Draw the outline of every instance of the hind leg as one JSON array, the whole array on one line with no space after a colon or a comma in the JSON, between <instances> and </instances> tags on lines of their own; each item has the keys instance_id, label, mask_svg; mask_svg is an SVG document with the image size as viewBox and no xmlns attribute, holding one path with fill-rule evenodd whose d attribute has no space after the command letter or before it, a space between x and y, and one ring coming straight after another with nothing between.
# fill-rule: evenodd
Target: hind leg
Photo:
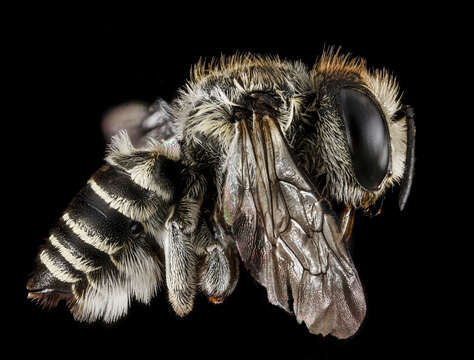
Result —
<instances>
[{"instance_id":1,"label":"hind leg","mask_svg":"<svg viewBox=\"0 0 474 360\"><path fill-rule=\"evenodd\" d=\"M177 202L166 223L168 234L164 242L166 275L166 280L169 300L176 313L180 316L184 316L192 310L197 286L197 258L195 250L195 235L197 228L201 205L205 189L205 179L201 176L190 175L185 187L186 191L179 201Z\"/></svg>"}]
</instances>

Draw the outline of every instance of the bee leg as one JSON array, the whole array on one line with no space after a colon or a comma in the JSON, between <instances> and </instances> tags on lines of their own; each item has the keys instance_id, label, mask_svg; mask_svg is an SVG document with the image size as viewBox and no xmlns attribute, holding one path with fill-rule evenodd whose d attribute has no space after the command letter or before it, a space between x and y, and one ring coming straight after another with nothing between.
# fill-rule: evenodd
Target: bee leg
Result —
<instances>
[{"instance_id":1,"label":"bee leg","mask_svg":"<svg viewBox=\"0 0 474 360\"><path fill-rule=\"evenodd\" d=\"M169 300L176 313L180 316L184 316L191 311L193 306L195 293L196 272L195 268L196 264L195 254L193 253L192 238L190 234L185 234L177 223L171 223L169 227L169 234L165 241L165 254L166 280L168 291Z\"/></svg>"},{"instance_id":2,"label":"bee leg","mask_svg":"<svg viewBox=\"0 0 474 360\"><path fill-rule=\"evenodd\" d=\"M238 279L239 269L239 263L235 249L230 241L226 241L224 231L219 227L214 226L215 234L211 233L206 221L201 221L196 236L196 252L200 259L199 272L199 285L202 291L212 303L219 303L223 302L224 298L231 294L235 287Z\"/></svg>"},{"instance_id":3,"label":"bee leg","mask_svg":"<svg viewBox=\"0 0 474 360\"><path fill-rule=\"evenodd\" d=\"M196 230L205 187L205 181L203 177L198 176L196 177L190 177L186 187L187 191L176 204L166 224L169 231L164 243L166 274L166 280L168 291L169 300L177 315L181 316L185 316L192 310L196 291L197 267L197 260L194 243Z\"/></svg>"}]
</instances>

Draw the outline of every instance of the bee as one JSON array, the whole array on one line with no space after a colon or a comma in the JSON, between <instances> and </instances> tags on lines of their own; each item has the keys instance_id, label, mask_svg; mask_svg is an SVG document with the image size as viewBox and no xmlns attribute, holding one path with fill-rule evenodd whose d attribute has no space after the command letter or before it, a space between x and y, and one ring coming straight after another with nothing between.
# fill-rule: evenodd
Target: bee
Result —
<instances>
[{"instance_id":1,"label":"bee","mask_svg":"<svg viewBox=\"0 0 474 360\"><path fill-rule=\"evenodd\" d=\"M184 316L192 310L195 297L203 293L211 302L220 303L233 292L237 283L241 263L257 282L266 288L269 302L294 315L299 323L303 322L311 333L347 338L355 334L365 317L366 305L363 288L348 248L355 212L361 210L368 213L381 202L387 189L400 184L399 206L402 211L409 195L414 173L415 129L413 108L402 104L396 79L387 70L369 70L364 60L331 48L324 52L311 70L301 62L249 54L241 54L210 61L199 61L191 70L190 79L170 104L159 98L151 107L136 103L123 105L109 113L103 121L103 130L109 142L104 164L72 200L36 257L36 269L27 282L28 297L47 307L55 307L61 299L66 301L75 319L90 322L98 320L113 322L126 314L133 299L148 304L164 284L171 305L178 316Z\"/></svg>"}]
</instances>

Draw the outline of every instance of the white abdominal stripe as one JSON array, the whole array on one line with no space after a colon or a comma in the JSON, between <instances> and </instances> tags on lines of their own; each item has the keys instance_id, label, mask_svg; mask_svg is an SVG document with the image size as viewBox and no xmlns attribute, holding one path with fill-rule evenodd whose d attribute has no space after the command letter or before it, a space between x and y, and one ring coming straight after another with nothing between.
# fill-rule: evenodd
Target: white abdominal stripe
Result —
<instances>
[{"instance_id":1,"label":"white abdominal stripe","mask_svg":"<svg viewBox=\"0 0 474 360\"><path fill-rule=\"evenodd\" d=\"M50 250L44 249L40 252L39 257L41 262L55 278L62 282L69 283L75 283L82 279L68 268L69 263L56 255Z\"/></svg>"},{"instance_id":2,"label":"white abdominal stripe","mask_svg":"<svg viewBox=\"0 0 474 360\"><path fill-rule=\"evenodd\" d=\"M71 231L72 233L76 235L79 240L95 249L108 255L113 255L123 247L123 245L114 244L112 241L105 236L101 234L91 227L84 223L79 220L75 220L71 219L70 215L66 211L61 218L66 225Z\"/></svg>"},{"instance_id":3,"label":"white abdominal stripe","mask_svg":"<svg viewBox=\"0 0 474 360\"><path fill-rule=\"evenodd\" d=\"M150 203L139 201L141 200L136 201L128 199L115 195L111 194L97 183L94 179L89 179L88 184L97 195L106 203L113 209L117 211L128 218L137 221L145 221L151 217L156 211L153 202L148 202Z\"/></svg>"},{"instance_id":4,"label":"white abdominal stripe","mask_svg":"<svg viewBox=\"0 0 474 360\"><path fill-rule=\"evenodd\" d=\"M78 252L73 249L69 246L65 245L52 233L49 238L50 243L57 249L62 257L76 270L87 274L101 268L101 266L94 266L90 259L86 258Z\"/></svg>"},{"instance_id":5,"label":"white abdominal stripe","mask_svg":"<svg viewBox=\"0 0 474 360\"><path fill-rule=\"evenodd\" d=\"M133 182L143 188L161 197L164 201L168 202L172 200L173 194L173 184L165 170L173 163L179 160L181 155L179 149L169 143L160 143L150 138L147 147L140 149L134 148L125 130L114 136L108 150L106 158L106 162L112 166L127 172Z\"/></svg>"},{"instance_id":6,"label":"white abdominal stripe","mask_svg":"<svg viewBox=\"0 0 474 360\"><path fill-rule=\"evenodd\" d=\"M150 188L145 187L143 174L141 177L132 171L139 171L135 168L130 172L126 172L118 167L106 165L96 172L88 182L93 192L112 208L128 218L137 221L144 222L158 214L163 219L166 215L172 195L171 188L165 187L156 192L157 186Z\"/></svg>"},{"instance_id":7,"label":"white abdominal stripe","mask_svg":"<svg viewBox=\"0 0 474 360\"><path fill-rule=\"evenodd\" d=\"M102 235L81 220L72 218L70 214L66 211L63 215L57 225L52 230L45 247L41 251L39 255L39 260L46 268L52 276L61 282L71 285L71 290L75 296L80 296L89 284L93 286L91 279L106 274L113 276L119 276L120 271L114 258L125 246L113 242Z\"/></svg>"},{"instance_id":8,"label":"white abdominal stripe","mask_svg":"<svg viewBox=\"0 0 474 360\"><path fill-rule=\"evenodd\" d=\"M106 321L114 321L126 313L132 298L148 303L155 294L162 280L162 265L154 243L154 239L149 232L138 238L131 238L130 227L135 220L141 222L145 228L156 229L156 223L163 223L168 211L169 205L161 196L136 184L128 174L112 166L103 166L90 180L71 202L56 226L52 230L45 246L39 254L39 260L53 277L61 283L61 288L70 288L75 298L70 306L75 318L82 321L93 321L99 319Z\"/></svg>"}]
</instances>

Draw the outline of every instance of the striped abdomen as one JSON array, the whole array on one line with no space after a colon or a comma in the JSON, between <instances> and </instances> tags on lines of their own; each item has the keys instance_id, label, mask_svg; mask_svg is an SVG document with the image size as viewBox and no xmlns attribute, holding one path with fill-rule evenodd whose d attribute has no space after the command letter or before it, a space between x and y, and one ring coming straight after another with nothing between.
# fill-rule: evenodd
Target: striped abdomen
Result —
<instances>
[{"instance_id":1,"label":"striped abdomen","mask_svg":"<svg viewBox=\"0 0 474 360\"><path fill-rule=\"evenodd\" d=\"M28 282L29 297L37 299L44 305L53 306L61 299L67 299L76 319L90 321L101 319L112 321L125 314L132 298L147 303L157 291L162 279L162 253L161 236L163 224L168 214L173 196L173 185L168 179L160 179L160 165L157 155L153 158L151 153L149 160L155 162L146 164L148 168L140 170L143 165L144 157L137 157L137 163L105 165L96 172L71 202L57 224L51 231L46 243L41 249L37 258L37 269Z\"/></svg>"}]
</instances>

